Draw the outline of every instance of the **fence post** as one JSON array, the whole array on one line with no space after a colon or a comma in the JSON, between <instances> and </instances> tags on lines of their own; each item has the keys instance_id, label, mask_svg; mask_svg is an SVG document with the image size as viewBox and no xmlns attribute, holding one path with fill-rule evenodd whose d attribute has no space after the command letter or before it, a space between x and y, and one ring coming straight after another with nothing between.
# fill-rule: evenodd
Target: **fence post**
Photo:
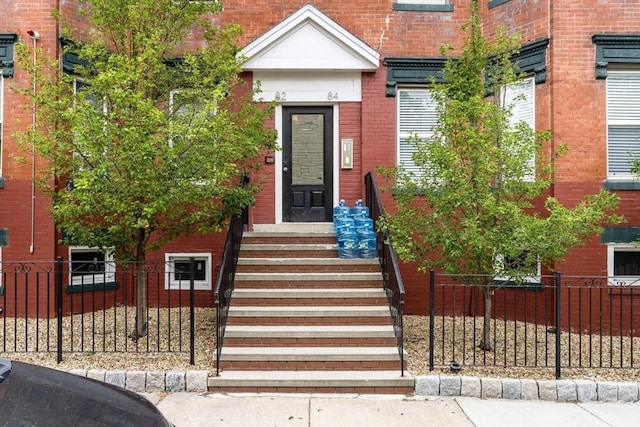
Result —
<instances>
[{"instance_id":1,"label":"fence post","mask_svg":"<svg viewBox=\"0 0 640 427\"><path fill-rule=\"evenodd\" d=\"M556 271L555 276L555 341L556 339L555 348L555 362L556 360L555 373L556 379L559 379L561 376L561 273Z\"/></svg>"},{"instance_id":2,"label":"fence post","mask_svg":"<svg viewBox=\"0 0 640 427\"><path fill-rule=\"evenodd\" d=\"M194 257L189 257L190 269L190 365L195 365L195 329L194 325L195 319L194 311L195 299L194 271L195 265L195 261Z\"/></svg>"},{"instance_id":3,"label":"fence post","mask_svg":"<svg viewBox=\"0 0 640 427\"><path fill-rule=\"evenodd\" d=\"M433 344L434 340L434 327L435 291L435 271L430 269L429 298L429 362L429 371L433 371L434 367L434 348Z\"/></svg>"},{"instance_id":4,"label":"fence post","mask_svg":"<svg viewBox=\"0 0 640 427\"><path fill-rule=\"evenodd\" d=\"M58 364L62 362L62 335L63 327L62 323L63 319L63 280L63 273L62 269L63 265L63 258L59 256L56 259L56 275L55 279L56 299L55 299L57 318L57 362Z\"/></svg>"}]
</instances>

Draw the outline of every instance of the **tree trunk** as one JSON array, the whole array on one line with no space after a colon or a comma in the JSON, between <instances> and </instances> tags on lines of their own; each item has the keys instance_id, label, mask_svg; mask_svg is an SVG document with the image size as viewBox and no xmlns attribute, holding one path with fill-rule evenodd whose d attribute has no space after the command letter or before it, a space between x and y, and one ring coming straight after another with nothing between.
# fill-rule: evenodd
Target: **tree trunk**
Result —
<instances>
[{"instance_id":1,"label":"tree trunk","mask_svg":"<svg viewBox=\"0 0 640 427\"><path fill-rule=\"evenodd\" d=\"M485 351L489 351L492 350L491 341L491 318L492 310L491 291L491 287L486 283L483 287L484 305L484 310L483 329L482 340L480 344L479 348Z\"/></svg>"},{"instance_id":2,"label":"tree trunk","mask_svg":"<svg viewBox=\"0 0 640 427\"><path fill-rule=\"evenodd\" d=\"M148 324L147 313L148 309L147 288L145 273L146 249L143 243L144 230L139 230L140 238L136 250L135 276L136 294L136 308L135 331L132 337L136 340L147 335Z\"/></svg>"}]
</instances>

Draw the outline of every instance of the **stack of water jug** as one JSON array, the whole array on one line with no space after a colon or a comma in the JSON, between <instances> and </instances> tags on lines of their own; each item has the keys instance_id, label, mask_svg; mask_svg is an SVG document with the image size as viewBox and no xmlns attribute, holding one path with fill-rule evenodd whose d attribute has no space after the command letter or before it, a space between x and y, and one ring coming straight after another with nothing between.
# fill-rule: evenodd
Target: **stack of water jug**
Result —
<instances>
[{"instance_id":1,"label":"stack of water jug","mask_svg":"<svg viewBox=\"0 0 640 427\"><path fill-rule=\"evenodd\" d=\"M346 206L345 200L340 200L339 204L333 208L333 223L338 239L338 250L340 258L375 258L377 255L377 245L376 234L373 227L373 221L369 216L369 208L363 205L362 200L358 200L353 208Z\"/></svg>"}]
</instances>

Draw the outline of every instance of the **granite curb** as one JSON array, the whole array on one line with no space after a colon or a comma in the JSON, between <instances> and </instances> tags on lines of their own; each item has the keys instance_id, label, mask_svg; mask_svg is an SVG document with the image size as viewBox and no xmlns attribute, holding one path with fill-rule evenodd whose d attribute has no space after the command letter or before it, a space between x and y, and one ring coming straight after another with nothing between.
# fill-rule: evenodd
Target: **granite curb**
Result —
<instances>
[{"instance_id":1,"label":"granite curb","mask_svg":"<svg viewBox=\"0 0 640 427\"><path fill-rule=\"evenodd\" d=\"M208 391L208 380L209 374L207 370L167 371L136 371L92 369L88 370L80 369L72 369L67 372L80 376L85 377L115 385L138 393L173 392L192 392L199 393Z\"/></svg>"},{"instance_id":2,"label":"granite curb","mask_svg":"<svg viewBox=\"0 0 640 427\"><path fill-rule=\"evenodd\" d=\"M415 395L476 397L480 398L534 400L566 402L620 402L624 403L640 401L640 382L618 382L575 379L543 380L504 378L490 378L466 376L442 375L415 376Z\"/></svg>"},{"instance_id":3,"label":"granite curb","mask_svg":"<svg viewBox=\"0 0 640 427\"><path fill-rule=\"evenodd\" d=\"M415 377L414 395L421 396L471 397L493 399L532 400L567 402L640 402L640 382L619 382L576 379L543 380L444 375L428 375ZM139 393L174 392L188 392L203 393L208 391L208 382L209 372L204 370L172 371L134 371L90 369L74 369L67 371L73 374L105 382Z\"/></svg>"}]
</instances>

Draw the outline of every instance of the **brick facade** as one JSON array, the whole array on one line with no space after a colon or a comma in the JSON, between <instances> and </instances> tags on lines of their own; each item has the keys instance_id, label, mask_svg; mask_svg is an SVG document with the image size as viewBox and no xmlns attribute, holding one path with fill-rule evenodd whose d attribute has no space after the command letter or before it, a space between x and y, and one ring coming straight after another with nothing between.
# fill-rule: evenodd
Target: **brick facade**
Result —
<instances>
[{"instance_id":1,"label":"brick facade","mask_svg":"<svg viewBox=\"0 0 640 427\"><path fill-rule=\"evenodd\" d=\"M574 204L585 194L596 192L606 179L606 80L595 78L595 46L591 39L594 34L637 34L640 27L640 10L632 1L511 0L490 8L487 0L482 0L480 10L485 33L490 36L500 26L507 26L509 31L521 33L523 45L547 39L545 80L535 85L536 123L537 130L550 129L555 137L545 152L550 156L556 150L554 144L567 143L569 153L557 160L553 195L568 206ZM394 166L396 153L396 97L386 95L387 73L384 58L439 58L439 46L446 41L458 49L462 43L461 27L469 18L470 0L452 0L453 11L399 11L392 9L393 1L359 1L315 0L313 6L379 54L381 63L377 70L361 72L361 101L338 102L339 118L338 140L348 138L354 141L354 168L339 170L339 196L351 203L364 196L363 176L380 165ZM29 126L32 117L30 111L22 108L23 101L9 87L30 85L25 71L16 68L15 78L5 80L2 160L2 176L7 184L0 191L0 228L9 228L9 247L2 249L2 260L52 259L56 255L66 256L65 248L56 248L54 227L47 213L47 200L37 192L35 215L35 251L30 252L31 238L31 164L16 162L15 155L22 155L12 134ZM78 15L76 2L72 0L0 0L3 18L0 22L0 33L17 33L20 42L31 43L26 30L35 29L42 35L38 43L49 56L56 57L60 54L58 39L59 29L49 13L58 4L67 22L77 27L84 27L83 18ZM239 44L243 47L261 37L306 4L306 0L252 1L225 2L223 13L210 19L216 23L237 22L245 29ZM585 247L573 250L557 268L566 274L607 275L607 248L596 235ZM276 165L267 161L252 179L263 183L263 188L250 212L250 225L276 222L276 176L280 172ZM425 313L428 278L407 265L402 267L407 291L406 312ZM180 239L163 250L212 251L215 257L220 254L222 239L218 236L210 239ZM628 227L640 223L639 211L640 197L636 191L620 190L620 213L626 217ZM201 43L198 34L193 34L186 45L193 48ZM252 72L247 72L246 79L253 80ZM275 157L277 153L265 153L265 157ZM162 260L162 252L151 256ZM278 127L275 120L268 125Z\"/></svg>"}]
</instances>

